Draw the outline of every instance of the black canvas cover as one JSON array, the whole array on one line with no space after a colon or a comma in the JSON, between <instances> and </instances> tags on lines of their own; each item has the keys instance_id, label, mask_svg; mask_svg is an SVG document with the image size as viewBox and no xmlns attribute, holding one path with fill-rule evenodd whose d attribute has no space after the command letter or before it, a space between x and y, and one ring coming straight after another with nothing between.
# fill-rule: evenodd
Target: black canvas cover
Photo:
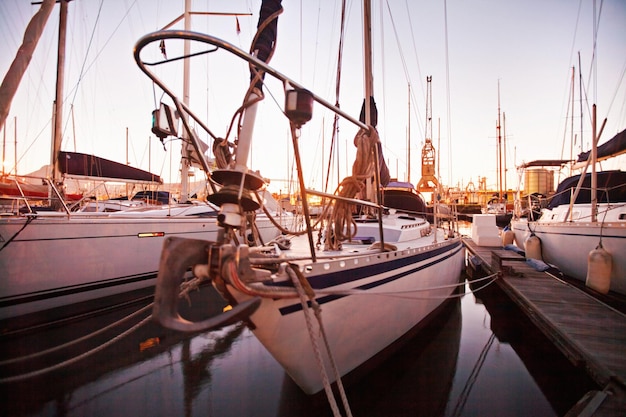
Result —
<instances>
[{"instance_id":1,"label":"black canvas cover","mask_svg":"<svg viewBox=\"0 0 626 417\"><path fill-rule=\"evenodd\" d=\"M399 184L391 182L388 187L383 190L383 205L387 207L411 213L427 213L428 211L425 202L421 195L416 192L407 191L407 189L397 188L393 188L393 184ZM409 185L413 190L414 188L410 183Z\"/></svg>"},{"instance_id":2,"label":"black canvas cover","mask_svg":"<svg viewBox=\"0 0 626 417\"><path fill-rule=\"evenodd\" d=\"M600 159L618 155L626 152L626 130L623 130L611 139L597 148L597 158ZM588 160L591 151L589 151L581 153L578 157L577 162L583 162Z\"/></svg>"},{"instance_id":3,"label":"black canvas cover","mask_svg":"<svg viewBox=\"0 0 626 417\"><path fill-rule=\"evenodd\" d=\"M118 179L122 181L154 182L162 184L162 180L159 176L143 170L120 163L95 156L81 153L61 151L59 154L60 171L66 175L75 176L94 177L106 179Z\"/></svg>"},{"instance_id":4,"label":"black canvas cover","mask_svg":"<svg viewBox=\"0 0 626 417\"><path fill-rule=\"evenodd\" d=\"M599 203L604 203L608 202L613 203L622 202L626 202L626 172L615 170L603 171L597 173L597 199ZM577 185L581 175L577 175L565 179L560 183L554 196L547 206L551 209L561 205L570 203L571 196ZM575 202L582 204L591 202L591 173L586 173L583 183Z\"/></svg>"}]
</instances>

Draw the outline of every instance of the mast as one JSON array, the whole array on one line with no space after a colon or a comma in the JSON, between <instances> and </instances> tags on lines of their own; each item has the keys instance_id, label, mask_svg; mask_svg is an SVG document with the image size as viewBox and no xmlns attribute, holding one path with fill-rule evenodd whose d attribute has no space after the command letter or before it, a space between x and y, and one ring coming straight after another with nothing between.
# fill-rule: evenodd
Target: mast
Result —
<instances>
[{"instance_id":1,"label":"mast","mask_svg":"<svg viewBox=\"0 0 626 417\"><path fill-rule=\"evenodd\" d=\"M5 165L6 157L5 159L6 145L6 126L3 126L3 140L2 159L2 168L1 176L4 177L5 173Z\"/></svg>"},{"instance_id":2,"label":"mast","mask_svg":"<svg viewBox=\"0 0 626 417\"><path fill-rule=\"evenodd\" d=\"M364 55L364 88L365 92L364 107L364 118L365 122L368 126L372 126L371 107L373 103L373 86L372 63L371 23L371 0L364 0L363 5ZM380 203L381 197L379 188L380 184L380 166L379 143L375 148L375 159L376 163L375 176L375 189L372 196L375 203ZM381 248L384 248L384 240L382 220L382 209L377 210Z\"/></svg>"},{"instance_id":3,"label":"mast","mask_svg":"<svg viewBox=\"0 0 626 417\"><path fill-rule=\"evenodd\" d=\"M571 136L570 141L570 158L569 156L570 162L570 171L571 173L571 168L573 164L573 158L574 136L574 118L575 96L575 90L574 92L575 84L575 68L573 65L572 69L571 84L571 107L572 111L570 121L570 131L571 129L570 136Z\"/></svg>"},{"instance_id":4,"label":"mast","mask_svg":"<svg viewBox=\"0 0 626 417\"><path fill-rule=\"evenodd\" d=\"M364 29L364 40L363 44L364 48L364 86L365 98L364 102L365 106L365 122L368 126L372 124L371 115L371 99L373 92L371 41L371 0L364 0L363 13Z\"/></svg>"},{"instance_id":5,"label":"mast","mask_svg":"<svg viewBox=\"0 0 626 417\"><path fill-rule=\"evenodd\" d=\"M67 17L67 8L68 0L60 0L60 7L59 31L58 42L57 65L57 75L54 108L53 137L51 157L52 180L55 185L62 183L59 162L59 153L61 149L62 137L63 96L64 80L65 52L66 37Z\"/></svg>"},{"instance_id":6,"label":"mast","mask_svg":"<svg viewBox=\"0 0 626 417\"><path fill-rule=\"evenodd\" d=\"M583 97L582 82L581 59L580 52L578 52L579 70L579 87L580 101L579 105L580 109L580 153L581 151L582 153L584 144L583 139L583 118L584 114L583 107Z\"/></svg>"},{"instance_id":7,"label":"mast","mask_svg":"<svg viewBox=\"0 0 626 417\"><path fill-rule=\"evenodd\" d=\"M411 109L411 100L410 83L408 83L408 117L407 148L407 180L410 184L411 180L410 176L411 170L411 142L410 137L411 139L410 131Z\"/></svg>"},{"instance_id":8,"label":"mast","mask_svg":"<svg viewBox=\"0 0 626 417\"><path fill-rule=\"evenodd\" d=\"M592 171L591 180L591 222L597 222L597 213L598 209L597 204L597 174L596 170L597 154L597 141L598 139L596 129L596 104L593 104L592 109L592 141L591 156Z\"/></svg>"},{"instance_id":9,"label":"mast","mask_svg":"<svg viewBox=\"0 0 626 417\"><path fill-rule=\"evenodd\" d=\"M499 203L503 202L502 201L502 172L501 149L502 144L501 129L501 124L500 101L500 85L498 79L498 108L497 133L497 167L498 189L498 195Z\"/></svg>"},{"instance_id":10,"label":"mast","mask_svg":"<svg viewBox=\"0 0 626 417\"><path fill-rule=\"evenodd\" d=\"M17 118L15 115L14 120L14 175L17 175L18 171L17 169L18 167L17 162L18 164L17 153Z\"/></svg>"},{"instance_id":11,"label":"mast","mask_svg":"<svg viewBox=\"0 0 626 417\"><path fill-rule=\"evenodd\" d=\"M181 182L180 201L185 204L188 200L189 188L189 174L190 160L189 139L187 130L183 128L183 138L181 152ZM184 39L184 54L185 58L183 61L183 103L189 107L190 73L190 61L188 57L190 53L190 40ZM185 31L190 31L191 27L191 0L185 0L185 7L183 17ZM188 116L185 112L183 116L188 123ZM202 154L198 156L202 159Z\"/></svg>"},{"instance_id":12,"label":"mast","mask_svg":"<svg viewBox=\"0 0 626 417\"><path fill-rule=\"evenodd\" d=\"M503 120L503 124L502 128L503 132L503 143L502 160L504 180L503 185L504 194L508 193L507 192L507 164L506 157L507 153L506 148L506 115L504 111L502 115ZM505 205L505 209L506 211L506 207Z\"/></svg>"}]
</instances>

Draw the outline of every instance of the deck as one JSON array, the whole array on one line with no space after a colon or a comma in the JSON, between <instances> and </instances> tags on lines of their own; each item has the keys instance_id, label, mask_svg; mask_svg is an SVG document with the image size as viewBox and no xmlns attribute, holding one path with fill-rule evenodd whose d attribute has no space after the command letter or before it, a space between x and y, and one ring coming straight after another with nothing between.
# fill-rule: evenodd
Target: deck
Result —
<instances>
[{"instance_id":1,"label":"deck","mask_svg":"<svg viewBox=\"0 0 626 417\"><path fill-rule=\"evenodd\" d=\"M481 266L488 273L501 272L503 278L497 280L498 284L519 307L527 314L530 319L559 349L573 364L585 370L590 376L604 390L591 393L579 402L575 410L570 411L571 415L584 416L626 416L626 315L570 284L546 272L539 272L527 264L522 256L499 247L479 247L470 238L464 238L464 243L470 253L481 260Z\"/></svg>"}]
</instances>

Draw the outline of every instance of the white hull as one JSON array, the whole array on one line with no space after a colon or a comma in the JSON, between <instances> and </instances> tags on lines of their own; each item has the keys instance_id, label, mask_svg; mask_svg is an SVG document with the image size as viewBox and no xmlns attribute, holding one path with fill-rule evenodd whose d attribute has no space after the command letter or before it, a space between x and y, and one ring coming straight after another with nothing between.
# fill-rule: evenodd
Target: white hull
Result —
<instances>
[{"instance_id":1,"label":"white hull","mask_svg":"<svg viewBox=\"0 0 626 417\"><path fill-rule=\"evenodd\" d=\"M529 222L525 219L513 220L511 224L517 246L523 249L525 240L531 235L531 231L540 238L543 261L556 266L566 275L585 282L587 275L587 263L589 252L596 248L601 240L603 248L612 255L611 279L610 290L622 294L626 294L626 205L610 210L607 214L606 221L593 223L586 214L589 210L589 205L576 204L574 210L575 216L572 222L561 221L565 214L565 208L557 207L551 211L545 210L540 220ZM605 208L601 204L598 219L602 219Z\"/></svg>"},{"instance_id":2,"label":"white hull","mask_svg":"<svg viewBox=\"0 0 626 417\"><path fill-rule=\"evenodd\" d=\"M302 202L313 196L321 197L324 208L315 224L306 218L307 236L291 237L291 246L286 242L254 250L225 238L213 246L201 241L171 239L164 245L152 317L166 327L184 331L201 331L244 319L249 321L255 335L305 393L314 394L328 388L319 365L328 371L328 382L334 382L385 351L422 323L427 316L448 300L458 287L465 260L463 243L452 230L445 232L454 238L447 239L442 229L435 229L426 220L427 209L423 199L409 183L390 181L373 118L376 114L372 93L366 90L362 112L364 121L358 121L278 72L254 56L210 35L185 32L173 36L214 46L245 60L254 67L281 81L287 86L285 115L289 118L294 144ZM296 137L300 135L300 126L311 119L313 100L359 127L354 140L357 152L351 176L342 182L334 195L305 189ZM221 206L221 214L225 218L234 213L243 213L246 207L232 204L234 190L241 196L261 186L253 176L236 169L246 164L251 143L258 96L253 87L244 99L245 109L241 131L236 146L235 164L214 172L213 179L224 187L213 202ZM218 316L195 322L187 321L177 313L181 277L189 265L195 265L193 271L198 278L211 280L224 297L232 303L233 308ZM135 58L140 68L176 101L140 56L144 47L172 33L157 32L141 38L135 49ZM311 305L320 305L321 311L302 307L299 297L306 297ZM322 357L318 363L315 345L311 338L318 341ZM227 231L237 230L237 222L224 223ZM338 371L336 375L330 362L335 362ZM303 212L308 218L309 212L305 204ZM375 198L380 190L382 199ZM305 287L303 292L295 282Z\"/></svg>"},{"instance_id":3,"label":"white hull","mask_svg":"<svg viewBox=\"0 0 626 417\"><path fill-rule=\"evenodd\" d=\"M168 209L164 208L157 211L147 212L94 215L86 213L75 213L69 216L58 213L47 213L36 216L27 224L26 217L12 217L0 218L0 251L0 320L6 319L135 290L154 286L158 269L161 250L166 237L175 236L216 241L218 229L215 217L199 217L182 214L178 217L173 215L166 216ZM276 236L279 231L264 217L256 221L265 242Z\"/></svg>"},{"instance_id":4,"label":"white hull","mask_svg":"<svg viewBox=\"0 0 626 417\"><path fill-rule=\"evenodd\" d=\"M407 333L447 300L458 284L464 263L464 252L462 244L458 238L444 241L441 235L441 243L429 245L421 248L415 246L416 241L396 251L372 253L347 259L336 259L314 263L302 264L305 275L317 295L316 299L321 306L323 323L333 357L342 377L373 357ZM279 299L263 298L260 307L249 319L257 327L253 329L254 334L283 367L295 382L309 395L323 390L322 378L317 364L300 302L296 299ZM240 302L250 298L229 286L232 295ZM325 354L325 369L331 370L329 358ZM354 290L360 294L342 294L347 290ZM336 380L330 372L330 383Z\"/></svg>"}]
</instances>

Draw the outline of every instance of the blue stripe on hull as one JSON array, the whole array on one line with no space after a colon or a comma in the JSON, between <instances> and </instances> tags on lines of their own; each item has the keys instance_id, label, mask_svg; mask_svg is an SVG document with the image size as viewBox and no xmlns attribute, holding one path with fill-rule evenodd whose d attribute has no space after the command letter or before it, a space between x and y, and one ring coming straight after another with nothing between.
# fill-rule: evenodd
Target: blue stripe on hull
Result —
<instances>
[{"instance_id":1,"label":"blue stripe on hull","mask_svg":"<svg viewBox=\"0 0 626 417\"><path fill-rule=\"evenodd\" d=\"M312 287L318 289L336 286L361 279L381 274L392 269L399 269L400 267L421 262L434 256L447 252L447 255L439 259L400 273L356 287L354 289L368 290L389 283L439 263L457 254L463 247L460 242L450 247L445 247L388 263L365 267L352 270L347 274L343 271L315 277L310 280ZM288 306L279 309L282 316L287 315L302 310L302 305L299 303ZM347 296L348 295L328 295L315 299L321 305ZM324 287L318 285L320 281L326 284ZM314 281L318 286L313 285Z\"/></svg>"}]
</instances>

